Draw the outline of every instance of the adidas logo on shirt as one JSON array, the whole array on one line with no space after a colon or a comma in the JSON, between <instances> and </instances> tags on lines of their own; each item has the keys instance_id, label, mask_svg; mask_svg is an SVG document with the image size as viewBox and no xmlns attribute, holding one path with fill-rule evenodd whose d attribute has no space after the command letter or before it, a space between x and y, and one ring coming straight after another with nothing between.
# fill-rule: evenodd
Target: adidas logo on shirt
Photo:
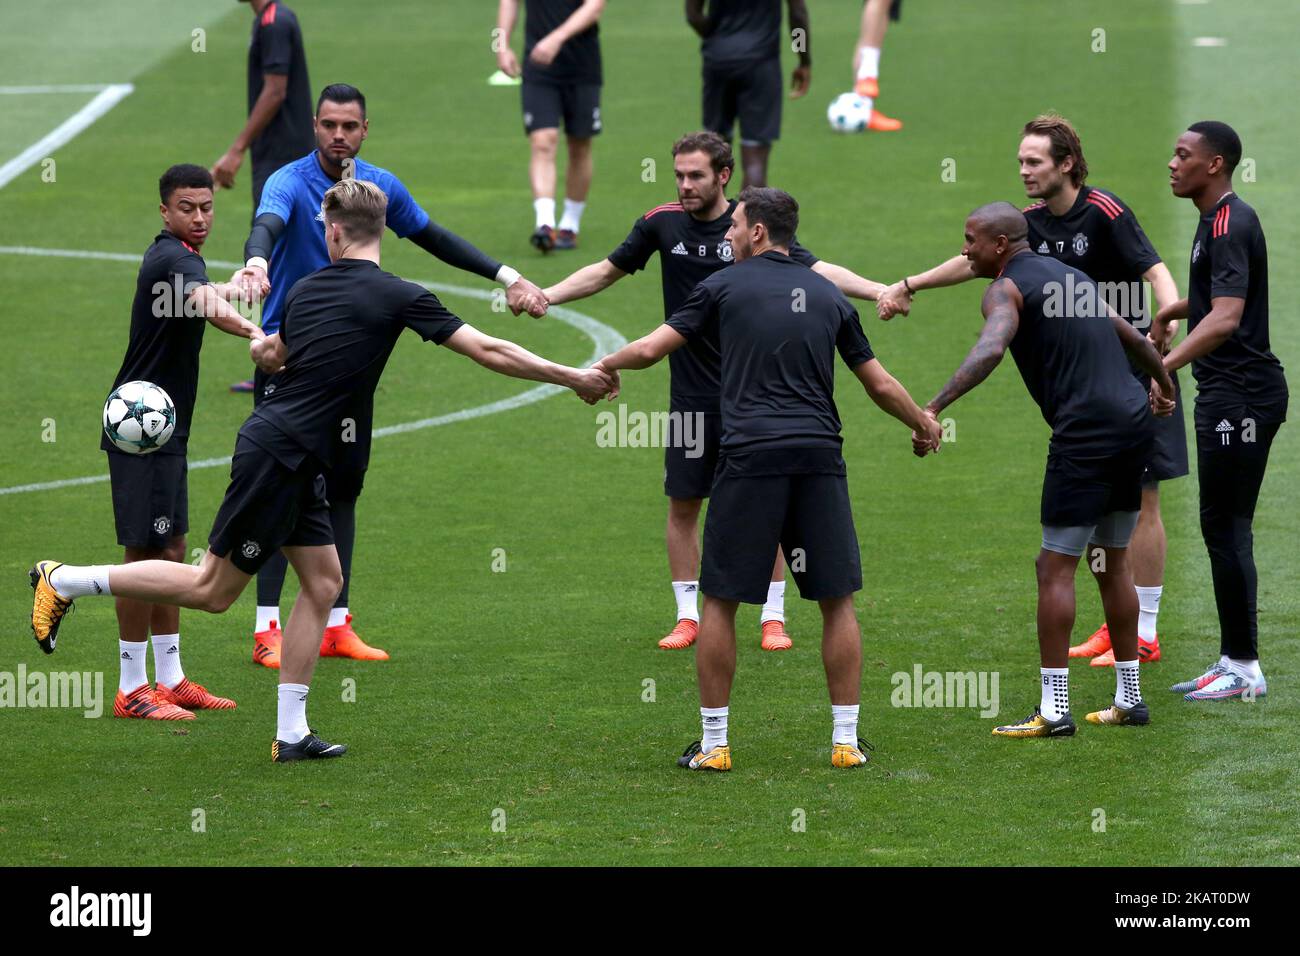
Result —
<instances>
[{"instance_id":1,"label":"adidas logo on shirt","mask_svg":"<svg viewBox=\"0 0 1300 956\"><path fill-rule=\"evenodd\" d=\"M1049 254L1050 251L1047 243L1045 241L1040 244L1037 251L1038 253L1044 255Z\"/></svg>"},{"instance_id":2,"label":"adidas logo on shirt","mask_svg":"<svg viewBox=\"0 0 1300 956\"><path fill-rule=\"evenodd\" d=\"M688 255L686 248L682 242L678 242L671 250L671 254L678 255Z\"/></svg>"}]
</instances>

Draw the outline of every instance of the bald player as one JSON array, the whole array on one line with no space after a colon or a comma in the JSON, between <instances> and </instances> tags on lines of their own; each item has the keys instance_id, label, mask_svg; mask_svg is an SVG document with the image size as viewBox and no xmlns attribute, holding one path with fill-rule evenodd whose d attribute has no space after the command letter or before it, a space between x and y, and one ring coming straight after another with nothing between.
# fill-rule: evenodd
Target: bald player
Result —
<instances>
[{"instance_id":1,"label":"bald player","mask_svg":"<svg viewBox=\"0 0 1300 956\"><path fill-rule=\"evenodd\" d=\"M1145 725L1151 718L1139 690L1137 634L1138 602L1129 566L1128 545L1140 511L1142 472L1156 431L1152 411L1165 417L1173 412L1175 388L1153 343L1107 306L1095 282L1081 271L1030 249L1026 216L1003 201L978 208L966 220L963 253L974 275L992 280L983 298L984 329L962 365L925 409L933 417L987 378L1009 348L1026 386L1052 430L1041 500L1042 544L1037 560L1039 637L1042 688L1040 705L1023 721L994 728L994 735L1015 738L1070 736L1077 730L1069 709L1067 654L1075 615L1074 573L1084 550L1102 549L1104 561L1091 560L1115 651L1116 694L1112 705L1087 715L1088 722L1109 725ZM1151 400L1131 372L1125 353L1155 381ZM928 438L917 438L918 455L929 449Z\"/></svg>"}]
</instances>

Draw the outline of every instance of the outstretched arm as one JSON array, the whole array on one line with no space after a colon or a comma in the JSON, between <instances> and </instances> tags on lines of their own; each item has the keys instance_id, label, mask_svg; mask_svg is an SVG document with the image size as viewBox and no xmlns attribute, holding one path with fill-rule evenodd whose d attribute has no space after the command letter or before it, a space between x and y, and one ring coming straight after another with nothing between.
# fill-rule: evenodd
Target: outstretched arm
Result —
<instances>
[{"instance_id":1,"label":"outstretched arm","mask_svg":"<svg viewBox=\"0 0 1300 956\"><path fill-rule=\"evenodd\" d=\"M831 281L848 297L869 300L875 300L886 291L886 285L865 278L840 265L819 260L811 268L815 272Z\"/></svg>"},{"instance_id":2,"label":"outstretched arm","mask_svg":"<svg viewBox=\"0 0 1300 956\"><path fill-rule=\"evenodd\" d=\"M946 407L986 379L1000 362L1017 331L1022 300L1016 286L1009 279L999 279L991 284L985 294L982 306L985 323L979 339L959 368L939 393L927 404L926 409L936 416Z\"/></svg>"},{"instance_id":3,"label":"outstretched arm","mask_svg":"<svg viewBox=\"0 0 1300 956\"><path fill-rule=\"evenodd\" d=\"M662 324L650 333L600 360L597 366L615 373L621 369L637 370L650 367L686 343L686 338L667 324Z\"/></svg>"},{"instance_id":4,"label":"outstretched arm","mask_svg":"<svg viewBox=\"0 0 1300 956\"><path fill-rule=\"evenodd\" d=\"M900 421L919 434L930 434L932 428L938 429L932 415L927 415L913 399L901 383L886 371L879 359L868 359L852 371L879 408ZM940 437L936 430L935 440Z\"/></svg>"},{"instance_id":5,"label":"outstretched arm","mask_svg":"<svg viewBox=\"0 0 1300 956\"><path fill-rule=\"evenodd\" d=\"M559 304L588 297L608 287L628 274L617 268L606 258L578 270L554 285L542 290L545 297L550 304Z\"/></svg>"},{"instance_id":6,"label":"outstretched arm","mask_svg":"<svg viewBox=\"0 0 1300 956\"><path fill-rule=\"evenodd\" d=\"M209 283L196 287L191 293L188 300L191 308L196 309L201 316L223 332L245 338L254 339L262 338L264 334L260 327L243 317L227 300L222 290Z\"/></svg>"},{"instance_id":7,"label":"outstretched arm","mask_svg":"<svg viewBox=\"0 0 1300 956\"><path fill-rule=\"evenodd\" d=\"M541 358L513 342L489 336L468 325L463 325L441 344L500 374L527 380L545 382L573 389L583 399L590 402L607 395L611 400L617 393L617 385L613 378L597 368L583 370L557 364Z\"/></svg>"},{"instance_id":8,"label":"outstretched arm","mask_svg":"<svg viewBox=\"0 0 1300 956\"><path fill-rule=\"evenodd\" d=\"M1111 318L1112 324L1125 350L1139 368L1151 376L1154 385L1158 387L1161 400L1158 404L1153 401L1153 411L1160 415L1170 414L1174 406L1175 392L1173 382L1156 347L1148 337L1140 332L1129 322L1111 310Z\"/></svg>"},{"instance_id":9,"label":"outstretched arm","mask_svg":"<svg viewBox=\"0 0 1300 956\"><path fill-rule=\"evenodd\" d=\"M915 276L907 276L890 286L878 299L878 317L887 320L898 314L908 314L913 294L924 289L944 287L967 281L975 277L967 258L959 255Z\"/></svg>"},{"instance_id":10,"label":"outstretched arm","mask_svg":"<svg viewBox=\"0 0 1300 956\"><path fill-rule=\"evenodd\" d=\"M492 258L465 239L430 219L423 229L407 236L412 242L440 260L454 267L500 283L507 289L507 304L516 315L525 310L535 317L541 317L546 312L546 303L540 289L513 269Z\"/></svg>"}]
</instances>

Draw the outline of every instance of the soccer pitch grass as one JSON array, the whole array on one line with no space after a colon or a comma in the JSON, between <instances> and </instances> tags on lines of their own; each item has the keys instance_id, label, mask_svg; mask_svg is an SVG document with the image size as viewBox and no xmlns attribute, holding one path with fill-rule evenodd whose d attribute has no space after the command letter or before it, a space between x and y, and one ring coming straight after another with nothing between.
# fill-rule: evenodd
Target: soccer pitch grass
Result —
<instances>
[{"instance_id":1,"label":"soccer pitch grass","mask_svg":"<svg viewBox=\"0 0 1300 956\"><path fill-rule=\"evenodd\" d=\"M742 609L731 728L736 770L716 777L680 772L672 760L699 732L692 654L655 648L674 617L663 546L662 451L596 447L596 411L563 394L512 411L378 439L361 504L351 601L361 635L393 654L386 665L322 660L310 696L312 726L353 748L344 760L280 767L269 762L277 676L251 664L252 590L224 617L182 614L185 671L240 706L178 726L83 716L79 710L0 709L0 864L1013 864L1296 864L1300 708L1295 494L1300 455L1289 425L1275 444L1256 522L1262 662L1273 693L1259 703L1186 704L1165 688L1202 670L1217 652L1217 623L1192 476L1162 490L1170 551L1160 629L1165 659L1141 672L1154 721L1144 730L1083 727L1071 741L997 741L976 709L892 707L892 674L914 670L997 672L1001 721L1022 717L1037 701L1033 566L1047 431L1010 362L951 410L958 437L935 459L913 459L905 429L875 410L843 370L838 397L866 584L857 601L865 643L861 731L878 749L864 772L833 771L816 607L789 595L790 653L760 653L756 607ZM1134 208L1184 293L1195 209L1170 195L1164 167L1177 134L1195 119L1222 118L1238 128L1258 176L1239 190L1258 210L1270 244L1273 349L1293 373L1300 359L1297 199L1289 167L1299 115L1286 0L1188 6L1159 2L944 4L911 1L887 38L881 108L907 122L901 134L836 136L825 127L825 105L847 86L859 1L820 0L812 6L813 89L808 99L788 103L770 178L802 203L801 241L821 256L886 282L959 251L964 214L981 202L1022 197L1013 159L1022 122L1048 107L1079 126L1095 182ZM313 87L346 80L366 91L373 131L361 155L396 172L435 218L544 285L614 249L641 211L675 197L668 146L699 120L698 50L676 0L610 4L601 30L606 76L596 173L578 253L540 257L527 246L531 218L517 90L489 87L492 5L390 0L360 16L350 1L300 4ZM0 190L0 245L140 254L157 231L156 177L171 162L212 162L244 116L248 9L169 1L121 12L84 0L47 27L29 5L0 39L0 85L133 82L136 91L58 153L55 183L34 167ZM124 350L135 264L0 254L7 347L0 426L0 488L107 473L98 445L98 412ZM39 557L98 564L118 560L107 483L0 495L0 671L102 671L110 699L116 680L112 602L81 600L50 660L31 641L26 570ZM863 322L879 358L923 402L938 390L977 336L982 283L919 295L911 318ZM378 426L444 415L526 390L408 336L399 344L376 398ZM225 389L250 370L242 343L208 331L190 461L227 456L250 401ZM585 362L593 343L574 326L493 313L482 300L445 294L446 304L472 323L563 362ZM573 307L633 339L662 320L657 266ZM67 94L0 114L5 149L16 155L90 98ZM250 215L247 163L233 193L220 193L208 260L238 260ZM190 547L201 549L227 480L224 466L191 471ZM384 267L409 278L489 288L390 236ZM1114 672L1072 664L1075 715L1109 701ZM668 363L623 379L629 409L664 408ZM1094 586L1081 571L1076 641L1102 620ZM206 28L206 53L191 52L191 30ZM1226 37L1223 47L1195 47L1198 36ZM644 159L657 162L657 181L643 181Z\"/></svg>"}]
</instances>

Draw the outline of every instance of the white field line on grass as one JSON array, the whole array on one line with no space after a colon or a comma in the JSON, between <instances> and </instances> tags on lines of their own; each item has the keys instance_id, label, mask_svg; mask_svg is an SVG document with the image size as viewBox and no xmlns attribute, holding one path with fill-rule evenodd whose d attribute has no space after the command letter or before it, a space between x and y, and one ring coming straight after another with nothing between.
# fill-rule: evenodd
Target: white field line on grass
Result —
<instances>
[{"instance_id":1,"label":"white field line on grass","mask_svg":"<svg viewBox=\"0 0 1300 956\"><path fill-rule=\"evenodd\" d=\"M567 390L559 386L544 384L497 401L436 416L374 429L373 436L377 438L478 418L526 406ZM592 341L594 349L586 364L590 365L600 358L626 344L626 339L614 329L588 316L571 309L556 306L548 310L547 317L556 319L579 330ZM0 246L0 255L20 255L139 263L140 256L131 254L18 246ZM108 474L94 475L0 488L0 496L57 489L106 482ZM492 300L492 291L436 282L418 282L433 291L466 298ZM228 466L232 459L227 456L188 462L189 470ZM209 267L239 269L243 263L207 260Z\"/></svg>"},{"instance_id":2,"label":"white field line on grass","mask_svg":"<svg viewBox=\"0 0 1300 956\"><path fill-rule=\"evenodd\" d=\"M98 92L93 99L51 132L0 167L0 189L33 165L45 158L70 141L110 110L135 89L129 82L99 86L85 85L61 86L12 86L0 87L0 94L67 93Z\"/></svg>"}]
</instances>

